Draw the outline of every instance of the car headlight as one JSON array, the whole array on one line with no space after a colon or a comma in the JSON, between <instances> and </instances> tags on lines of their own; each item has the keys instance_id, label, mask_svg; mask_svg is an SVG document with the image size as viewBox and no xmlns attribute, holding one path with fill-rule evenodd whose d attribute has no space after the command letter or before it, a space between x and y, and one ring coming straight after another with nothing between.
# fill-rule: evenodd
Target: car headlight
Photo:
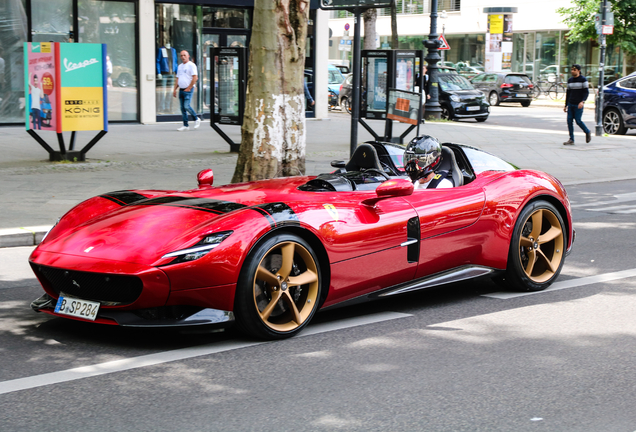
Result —
<instances>
[{"instance_id":1,"label":"car headlight","mask_svg":"<svg viewBox=\"0 0 636 432\"><path fill-rule=\"evenodd\" d=\"M460 102L461 100L459 96L455 95L451 95L451 98L450 96L451 101L456 102Z\"/></svg>"},{"instance_id":2,"label":"car headlight","mask_svg":"<svg viewBox=\"0 0 636 432\"><path fill-rule=\"evenodd\" d=\"M163 258L178 257L173 261L170 264L192 261L202 257L218 246L228 237L234 232L232 231L224 231L222 232L214 233L207 236L190 248L175 251L167 254L162 257Z\"/></svg>"}]
</instances>

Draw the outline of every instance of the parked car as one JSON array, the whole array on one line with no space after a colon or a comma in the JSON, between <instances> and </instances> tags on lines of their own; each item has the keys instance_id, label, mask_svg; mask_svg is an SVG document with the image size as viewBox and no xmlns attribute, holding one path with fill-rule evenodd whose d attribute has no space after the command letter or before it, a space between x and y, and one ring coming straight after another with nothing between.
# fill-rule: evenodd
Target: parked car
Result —
<instances>
[{"instance_id":1,"label":"parked car","mask_svg":"<svg viewBox=\"0 0 636 432\"><path fill-rule=\"evenodd\" d=\"M464 77L458 74L454 68L440 68L438 76L439 86L439 101L442 111L442 118L452 120L467 118L473 118L480 122L486 121L489 115L490 107L483 93L475 89L473 85Z\"/></svg>"},{"instance_id":2,"label":"parked car","mask_svg":"<svg viewBox=\"0 0 636 432\"><path fill-rule=\"evenodd\" d=\"M328 66L328 102L330 107L333 106L335 107L338 102L338 97L340 89L340 86L345 79L338 68L330 64ZM315 93L313 91L313 71L308 69L304 70L304 77L308 88L311 94L315 97ZM306 109L310 109L307 105Z\"/></svg>"},{"instance_id":3,"label":"parked car","mask_svg":"<svg viewBox=\"0 0 636 432\"><path fill-rule=\"evenodd\" d=\"M511 72L498 72L494 73L483 73L475 77L471 80L472 84L486 95L490 104L496 106L503 102L518 102L524 107L530 106L532 98L532 93L533 85L530 79L526 74Z\"/></svg>"},{"instance_id":4,"label":"parked car","mask_svg":"<svg viewBox=\"0 0 636 432\"><path fill-rule=\"evenodd\" d=\"M339 93L339 104L342 110L351 113L351 106L352 88L353 74L348 74L343 82L340 86Z\"/></svg>"},{"instance_id":5,"label":"parked car","mask_svg":"<svg viewBox=\"0 0 636 432\"><path fill-rule=\"evenodd\" d=\"M621 135L626 133L627 129L632 128L636 128L636 72L617 80L605 86L603 90L603 128L605 133L612 135Z\"/></svg>"},{"instance_id":6,"label":"parked car","mask_svg":"<svg viewBox=\"0 0 636 432\"><path fill-rule=\"evenodd\" d=\"M479 65L473 66L467 63L462 62L458 62L455 66L457 73L469 79L473 78L479 74L484 72L484 67Z\"/></svg>"}]
</instances>

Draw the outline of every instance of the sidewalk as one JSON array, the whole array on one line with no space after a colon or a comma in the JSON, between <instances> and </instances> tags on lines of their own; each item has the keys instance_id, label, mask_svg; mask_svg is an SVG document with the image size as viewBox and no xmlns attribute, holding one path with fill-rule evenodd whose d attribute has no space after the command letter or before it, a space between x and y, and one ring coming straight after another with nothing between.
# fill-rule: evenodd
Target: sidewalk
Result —
<instances>
[{"instance_id":1,"label":"sidewalk","mask_svg":"<svg viewBox=\"0 0 636 432\"><path fill-rule=\"evenodd\" d=\"M90 197L110 191L126 189L166 189L183 190L196 188L196 173L205 168L213 168L217 185L229 183L235 167L237 154L229 152L229 146L204 122L199 129L181 133L176 131L178 124L162 123L153 125L121 124L110 125L110 132L88 152L86 163L48 163L48 154L20 127L0 128L0 198L3 202L0 217L0 247L34 244L55 221L73 206ZM566 185L573 184L636 178L633 167L636 156L636 140L632 137L594 137L591 143L585 144L583 134L577 134L577 146L562 146L568 132L492 126L470 122L428 122L419 132L435 136L442 142L454 142L468 144L492 153L522 168L538 169L554 175ZM323 121L307 121L306 173L312 175L330 171L330 161L348 159L351 119L347 114L332 113L331 118ZM240 127L224 125L223 130L236 142L240 142ZM94 136L93 132L77 133L76 148L81 148ZM360 125L358 141L372 140L371 135ZM57 149L55 134L42 132L42 137ZM368 121L377 132L383 131L384 122ZM395 123L394 129L395 136L405 130L404 125ZM406 139L414 137L413 131Z\"/></svg>"}]
</instances>

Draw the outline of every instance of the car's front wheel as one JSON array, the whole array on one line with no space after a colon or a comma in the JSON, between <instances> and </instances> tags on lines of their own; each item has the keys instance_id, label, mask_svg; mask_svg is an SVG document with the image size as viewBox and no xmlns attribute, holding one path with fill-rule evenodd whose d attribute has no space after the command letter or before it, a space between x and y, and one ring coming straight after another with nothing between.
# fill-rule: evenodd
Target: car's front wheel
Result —
<instances>
[{"instance_id":1,"label":"car's front wheel","mask_svg":"<svg viewBox=\"0 0 636 432\"><path fill-rule=\"evenodd\" d=\"M450 112L450 111L447 106L443 105L441 107L442 112L441 113L441 118L445 120L454 120L454 118Z\"/></svg>"},{"instance_id":2,"label":"car's front wheel","mask_svg":"<svg viewBox=\"0 0 636 432\"><path fill-rule=\"evenodd\" d=\"M559 212L551 203L541 200L530 204L523 209L516 222L509 249L508 264L503 280L508 288L519 291L540 291L551 285L559 275L564 262L567 243L567 235L564 222Z\"/></svg>"},{"instance_id":3,"label":"car's front wheel","mask_svg":"<svg viewBox=\"0 0 636 432\"><path fill-rule=\"evenodd\" d=\"M621 114L615 109L610 109L604 113L603 118L603 129L605 133L612 135L623 135L626 133L627 129L624 124Z\"/></svg>"},{"instance_id":4,"label":"car's front wheel","mask_svg":"<svg viewBox=\"0 0 636 432\"><path fill-rule=\"evenodd\" d=\"M309 244L297 236L285 233L276 235L259 244L249 255L242 269L236 289L235 310L236 321L240 329L251 336L268 340L281 339L293 336L302 330L309 322L317 310L321 295L321 276L318 258Z\"/></svg>"}]
</instances>

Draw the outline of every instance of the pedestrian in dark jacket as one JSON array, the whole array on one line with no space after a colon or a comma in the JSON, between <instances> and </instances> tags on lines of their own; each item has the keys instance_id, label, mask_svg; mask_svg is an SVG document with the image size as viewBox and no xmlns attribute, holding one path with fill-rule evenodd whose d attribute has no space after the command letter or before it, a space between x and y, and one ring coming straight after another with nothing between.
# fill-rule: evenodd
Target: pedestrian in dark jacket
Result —
<instances>
[{"instance_id":1,"label":"pedestrian in dark jacket","mask_svg":"<svg viewBox=\"0 0 636 432\"><path fill-rule=\"evenodd\" d=\"M563 143L565 145L574 145L573 121L576 121L577 125L585 132L587 144L591 141L591 133L587 126L583 123L581 119L584 109L584 103L587 99L589 95L589 83L585 77L581 75L581 66L577 64L573 64L571 68L571 73L572 77L568 79L565 105L564 112L567 112L567 121L569 133L569 140Z\"/></svg>"}]
</instances>

